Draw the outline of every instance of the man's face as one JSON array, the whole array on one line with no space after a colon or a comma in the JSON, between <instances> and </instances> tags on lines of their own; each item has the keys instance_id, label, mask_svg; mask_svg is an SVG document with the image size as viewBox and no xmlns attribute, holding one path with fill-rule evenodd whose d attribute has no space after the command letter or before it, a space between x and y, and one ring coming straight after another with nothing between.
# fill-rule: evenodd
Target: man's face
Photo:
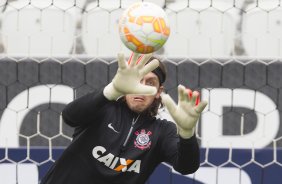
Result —
<instances>
[{"instance_id":1,"label":"man's face","mask_svg":"<svg viewBox=\"0 0 282 184\"><path fill-rule=\"evenodd\" d=\"M126 102L128 106L131 110L135 112L140 113L147 109L153 103L154 99L160 98L160 95L163 89L163 86L160 86L158 76L151 72L147 74L146 74L140 82L141 83L145 85L156 87L158 91L157 92L155 95L148 96L142 95L127 95L125 96Z\"/></svg>"}]
</instances>

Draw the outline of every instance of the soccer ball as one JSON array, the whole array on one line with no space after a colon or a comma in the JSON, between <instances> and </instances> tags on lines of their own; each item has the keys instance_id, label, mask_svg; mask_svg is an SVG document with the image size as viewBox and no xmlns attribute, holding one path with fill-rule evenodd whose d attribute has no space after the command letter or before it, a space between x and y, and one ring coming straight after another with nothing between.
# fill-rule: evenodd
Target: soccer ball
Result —
<instances>
[{"instance_id":1,"label":"soccer ball","mask_svg":"<svg viewBox=\"0 0 282 184\"><path fill-rule=\"evenodd\" d=\"M125 46L134 52L139 53L145 54L154 52L161 48L165 43L169 36L170 30L167 16L163 9L157 5L147 2L138 2L128 7L124 12L119 21L119 31L120 37Z\"/></svg>"}]
</instances>

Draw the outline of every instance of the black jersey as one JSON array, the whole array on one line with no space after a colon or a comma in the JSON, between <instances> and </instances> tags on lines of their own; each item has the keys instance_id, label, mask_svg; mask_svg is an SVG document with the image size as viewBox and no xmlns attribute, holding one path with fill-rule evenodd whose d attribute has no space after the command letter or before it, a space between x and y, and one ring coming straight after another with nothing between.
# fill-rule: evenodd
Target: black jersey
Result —
<instances>
[{"instance_id":1,"label":"black jersey","mask_svg":"<svg viewBox=\"0 0 282 184\"><path fill-rule=\"evenodd\" d=\"M178 136L175 124L169 121L157 119L145 114L137 114L129 109L125 102L119 101L110 101L105 98L102 91L86 95L68 104L62 113L64 121L69 125L75 128L72 142L65 150L60 158L54 164L43 179L41 184L141 184L145 183L156 167L162 162L166 162L172 165L175 170L183 174L189 174L195 172L199 166L199 147L195 136L189 139L183 139Z\"/></svg>"}]
</instances>

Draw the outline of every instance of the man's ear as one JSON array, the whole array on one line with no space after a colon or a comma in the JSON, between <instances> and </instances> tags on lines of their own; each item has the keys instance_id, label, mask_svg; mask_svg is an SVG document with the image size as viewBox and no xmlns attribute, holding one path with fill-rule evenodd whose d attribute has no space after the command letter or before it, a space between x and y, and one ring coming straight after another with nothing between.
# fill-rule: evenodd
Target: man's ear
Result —
<instances>
[{"instance_id":1,"label":"man's ear","mask_svg":"<svg viewBox=\"0 0 282 184\"><path fill-rule=\"evenodd\" d=\"M163 92L164 88L163 86L160 86L158 89L156 96L157 99L160 98L161 93Z\"/></svg>"}]
</instances>

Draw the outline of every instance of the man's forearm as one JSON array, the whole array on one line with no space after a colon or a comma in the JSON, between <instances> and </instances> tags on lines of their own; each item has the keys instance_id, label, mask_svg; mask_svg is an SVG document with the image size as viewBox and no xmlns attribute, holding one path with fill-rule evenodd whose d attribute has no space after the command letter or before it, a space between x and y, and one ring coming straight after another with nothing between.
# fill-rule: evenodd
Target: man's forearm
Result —
<instances>
[{"instance_id":1,"label":"man's forearm","mask_svg":"<svg viewBox=\"0 0 282 184\"><path fill-rule=\"evenodd\" d=\"M195 172L199 168L200 162L200 153L199 146L196 139L195 135L188 139L184 139L180 137L180 140L178 144L178 154L174 164L173 165L174 169L182 174L190 174Z\"/></svg>"},{"instance_id":2,"label":"man's forearm","mask_svg":"<svg viewBox=\"0 0 282 184\"><path fill-rule=\"evenodd\" d=\"M98 92L93 92L86 95L75 100L67 105L63 111L62 114L64 121L69 125L73 127L76 127L81 125L81 123L86 123L94 118L96 113L97 115L102 108L102 107L110 101L104 97L103 93L103 89Z\"/></svg>"}]
</instances>

